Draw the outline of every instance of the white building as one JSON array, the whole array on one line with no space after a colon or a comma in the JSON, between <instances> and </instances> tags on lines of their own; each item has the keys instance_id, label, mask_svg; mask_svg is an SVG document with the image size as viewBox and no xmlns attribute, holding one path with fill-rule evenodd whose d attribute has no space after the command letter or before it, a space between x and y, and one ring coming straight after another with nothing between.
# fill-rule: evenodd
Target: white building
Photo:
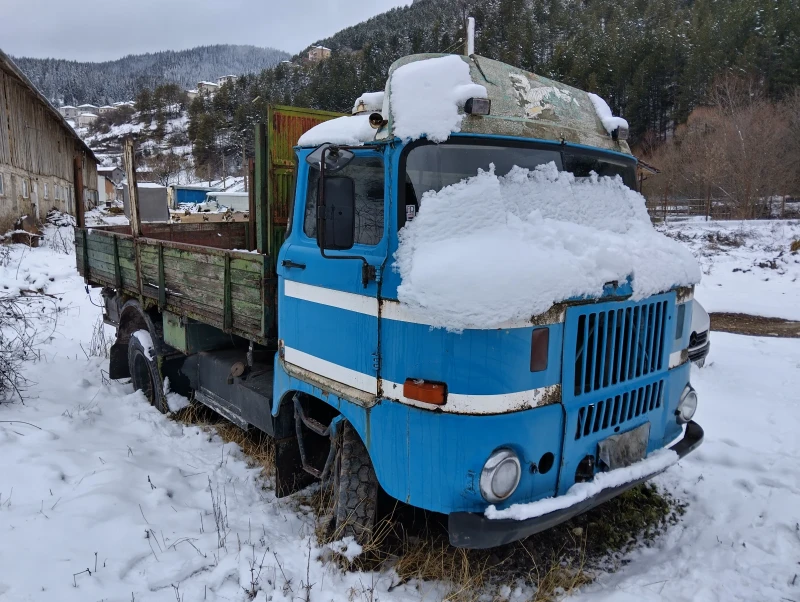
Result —
<instances>
[{"instance_id":1,"label":"white building","mask_svg":"<svg viewBox=\"0 0 800 602\"><path fill-rule=\"evenodd\" d=\"M98 113L101 115L106 114L112 112L117 109L116 108L116 107L110 105L106 105L98 108Z\"/></svg>"},{"instance_id":2,"label":"white building","mask_svg":"<svg viewBox=\"0 0 800 602\"><path fill-rule=\"evenodd\" d=\"M198 82L197 87L198 94L204 94L209 96L213 96L215 94L219 87L216 83L206 81Z\"/></svg>"},{"instance_id":3,"label":"white building","mask_svg":"<svg viewBox=\"0 0 800 602\"><path fill-rule=\"evenodd\" d=\"M77 122L79 127L83 127L88 126L95 122L98 118L98 115L94 113L90 113L81 113L78 115Z\"/></svg>"},{"instance_id":4,"label":"white building","mask_svg":"<svg viewBox=\"0 0 800 602\"><path fill-rule=\"evenodd\" d=\"M217 85L221 87L223 85L227 83L232 83L237 79L237 75L224 75L226 76L222 76L217 79Z\"/></svg>"},{"instance_id":5,"label":"white building","mask_svg":"<svg viewBox=\"0 0 800 602\"><path fill-rule=\"evenodd\" d=\"M65 105L58 108L58 112L66 119L74 119L80 114L77 108L71 105Z\"/></svg>"}]
</instances>

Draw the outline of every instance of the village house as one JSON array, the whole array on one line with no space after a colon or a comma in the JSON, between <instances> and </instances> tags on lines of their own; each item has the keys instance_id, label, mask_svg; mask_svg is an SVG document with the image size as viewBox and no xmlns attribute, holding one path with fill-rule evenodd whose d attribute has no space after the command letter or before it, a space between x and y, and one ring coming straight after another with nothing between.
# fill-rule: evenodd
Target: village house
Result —
<instances>
[{"instance_id":1,"label":"village house","mask_svg":"<svg viewBox=\"0 0 800 602\"><path fill-rule=\"evenodd\" d=\"M94 113L80 113L77 120L77 125L80 127L86 127L94 123L98 119L98 115Z\"/></svg>"},{"instance_id":2,"label":"village house","mask_svg":"<svg viewBox=\"0 0 800 602\"><path fill-rule=\"evenodd\" d=\"M237 75L224 75L226 76L222 76L217 79L217 85L221 87L223 85L227 83L232 83L237 79Z\"/></svg>"},{"instance_id":3,"label":"village house","mask_svg":"<svg viewBox=\"0 0 800 602\"><path fill-rule=\"evenodd\" d=\"M318 62L325 59L329 58L331 54L331 49L323 46L314 46L309 49L308 54L308 60L314 62Z\"/></svg>"},{"instance_id":4,"label":"village house","mask_svg":"<svg viewBox=\"0 0 800 602\"><path fill-rule=\"evenodd\" d=\"M197 87L198 94L212 96L215 94L219 87L219 85L215 83L206 81L198 82Z\"/></svg>"},{"instance_id":5,"label":"village house","mask_svg":"<svg viewBox=\"0 0 800 602\"><path fill-rule=\"evenodd\" d=\"M59 113L67 119L76 119L79 114L77 107L70 105L65 105L58 108Z\"/></svg>"},{"instance_id":6,"label":"village house","mask_svg":"<svg viewBox=\"0 0 800 602\"><path fill-rule=\"evenodd\" d=\"M61 113L44 97L4 52L0 49L0 98L5 99L0 105L0 231L7 231L20 215L30 215L40 219L52 208L76 215L76 199L97 200L97 160L89 147L80 139ZM82 180L83 188L76 192L76 179Z\"/></svg>"}]
</instances>

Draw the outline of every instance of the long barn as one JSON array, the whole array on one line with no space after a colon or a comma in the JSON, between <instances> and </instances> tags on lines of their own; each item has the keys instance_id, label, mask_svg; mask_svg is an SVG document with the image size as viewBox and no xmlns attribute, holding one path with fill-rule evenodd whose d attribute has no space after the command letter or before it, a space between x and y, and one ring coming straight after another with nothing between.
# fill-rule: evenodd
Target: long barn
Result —
<instances>
[{"instance_id":1,"label":"long barn","mask_svg":"<svg viewBox=\"0 0 800 602\"><path fill-rule=\"evenodd\" d=\"M97 199L97 160L90 148L80 139L69 124L1 49L0 52L0 233L7 231L18 216L27 215L42 218L53 208L75 215L80 207L76 200L92 201Z\"/></svg>"}]
</instances>

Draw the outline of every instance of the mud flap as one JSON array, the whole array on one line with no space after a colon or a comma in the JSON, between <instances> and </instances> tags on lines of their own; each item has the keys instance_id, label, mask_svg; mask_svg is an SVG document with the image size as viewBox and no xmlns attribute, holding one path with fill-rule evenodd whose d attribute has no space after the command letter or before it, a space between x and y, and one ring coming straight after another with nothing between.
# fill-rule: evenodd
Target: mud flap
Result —
<instances>
[{"instance_id":1,"label":"mud flap","mask_svg":"<svg viewBox=\"0 0 800 602\"><path fill-rule=\"evenodd\" d=\"M289 437L275 440L276 488L277 497L285 497L308 486L315 481L314 477L304 470L298 442L296 437Z\"/></svg>"},{"instance_id":2,"label":"mud flap","mask_svg":"<svg viewBox=\"0 0 800 602\"><path fill-rule=\"evenodd\" d=\"M109 379L115 379L130 378L130 374L128 360L128 344L116 342L110 347L109 374Z\"/></svg>"}]
</instances>

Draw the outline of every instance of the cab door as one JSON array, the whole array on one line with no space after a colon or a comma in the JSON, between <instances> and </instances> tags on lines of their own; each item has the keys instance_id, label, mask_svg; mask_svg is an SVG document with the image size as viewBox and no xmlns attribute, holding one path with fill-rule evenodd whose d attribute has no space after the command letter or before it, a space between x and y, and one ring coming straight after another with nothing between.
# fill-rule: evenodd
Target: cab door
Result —
<instances>
[{"instance_id":1,"label":"cab door","mask_svg":"<svg viewBox=\"0 0 800 602\"><path fill-rule=\"evenodd\" d=\"M298 182L290 231L278 257L279 314L278 331L285 361L322 377L377 396L380 362L378 339L379 274L388 254L384 219L388 204L386 169L383 154L375 150L357 150L355 158L335 176L353 179L355 192L355 245L349 250L325 252L328 257L321 256L316 237L316 217L319 171L306 163L305 159L312 149L298 152ZM373 268L377 276L363 282L363 260L338 258L344 256L360 256Z\"/></svg>"}]
</instances>

